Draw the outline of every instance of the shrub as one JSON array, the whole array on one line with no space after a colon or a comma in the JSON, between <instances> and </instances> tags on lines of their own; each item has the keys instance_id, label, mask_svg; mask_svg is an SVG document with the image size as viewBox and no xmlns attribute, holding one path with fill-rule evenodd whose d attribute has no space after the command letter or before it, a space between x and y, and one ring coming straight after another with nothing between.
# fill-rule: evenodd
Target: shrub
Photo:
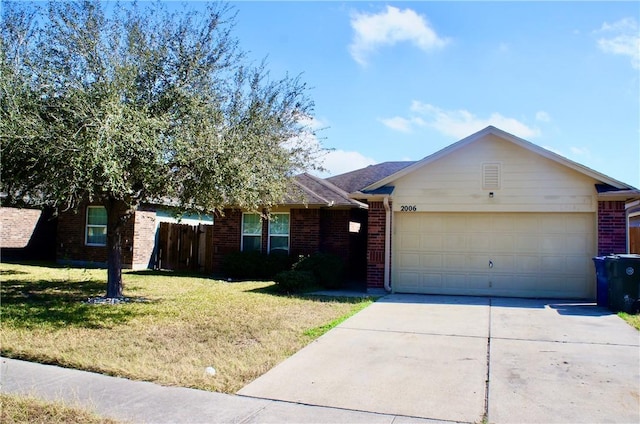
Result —
<instances>
[{"instance_id":1,"label":"shrub","mask_svg":"<svg viewBox=\"0 0 640 424\"><path fill-rule=\"evenodd\" d=\"M287 253L274 253L269 255L265 255L258 252L233 252L224 257L222 265L222 270L226 277L237 279L271 279L278 273L285 270L290 269L292 261Z\"/></svg>"},{"instance_id":2,"label":"shrub","mask_svg":"<svg viewBox=\"0 0 640 424\"><path fill-rule=\"evenodd\" d=\"M325 253L317 253L307 257L302 257L299 261L294 264L293 269L297 271L304 271L311 272L314 276L318 284L327 289L338 289L342 287L344 275L344 261L338 256Z\"/></svg>"},{"instance_id":3,"label":"shrub","mask_svg":"<svg viewBox=\"0 0 640 424\"><path fill-rule=\"evenodd\" d=\"M263 274L262 278L269 279L275 278L274 276L283 271L290 270L293 264L292 258L289 256L288 252L277 251L271 253L268 255L263 255L264 259L263 270Z\"/></svg>"},{"instance_id":4,"label":"shrub","mask_svg":"<svg viewBox=\"0 0 640 424\"><path fill-rule=\"evenodd\" d=\"M224 257L222 265L222 270L226 277L237 279L243 279L258 278L258 270L262 261L262 255L258 252L233 252Z\"/></svg>"},{"instance_id":5,"label":"shrub","mask_svg":"<svg viewBox=\"0 0 640 424\"><path fill-rule=\"evenodd\" d=\"M316 280L312 272L306 271L291 270L280 272L273 278L278 288L278 290L284 293L298 293L303 292L311 288L316 284Z\"/></svg>"}]
</instances>

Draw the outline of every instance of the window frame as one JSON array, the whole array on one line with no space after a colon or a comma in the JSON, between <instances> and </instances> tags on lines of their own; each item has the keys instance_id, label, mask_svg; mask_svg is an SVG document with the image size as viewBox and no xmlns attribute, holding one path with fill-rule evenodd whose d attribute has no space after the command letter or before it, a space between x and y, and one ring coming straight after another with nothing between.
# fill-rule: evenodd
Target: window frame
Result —
<instances>
[{"instance_id":1,"label":"window frame","mask_svg":"<svg viewBox=\"0 0 640 424\"><path fill-rule=\"evenodd\" d=\"M243 211L241 221L241 244L240 248L241 252L245 252L245 237L257 237L259 240L259 250L248 250L253 251L262 252L262 234L263 224L262 219L258 213L244 212ZM253 215L257 216L260 221L260 228L258 233L245 233L245 216L249 216Z\"/></svg>"},{"instance_id":2,"label":"window frame","mask_svg":"<svg viewBox=\"0 0 640 424\"><path fill-rule=\"evenodd\" d=\"M107 228L108 220L103 224L97 224L89 222L89 211L92 209L104 209L106 217L106 208L103 206L87 206L86 210L85 223L85 245L88 246L99 247L103 247L107 246ZM89 228L104 228L105 242L103 243L97 243L89 242Z\"/></svg>"},{"instance_id":3,"label":"window frame","mask_svg":"<svg viewBox=\"0 0 640 424\"><path fill-rule=\"evenodd\" d=\"M287 234L272 234L272 220L269 220L268 237L268 241L267 252L272 253L271 243L272 241L272 237L287 238L286 253L289 254L290 252L291 230L291 216L290 212L275 212L271 213L272 216L277 215L285 215L288 217L287 222ZM282 250L279 247L278 250Z\"/></svg>"}]
</instances>

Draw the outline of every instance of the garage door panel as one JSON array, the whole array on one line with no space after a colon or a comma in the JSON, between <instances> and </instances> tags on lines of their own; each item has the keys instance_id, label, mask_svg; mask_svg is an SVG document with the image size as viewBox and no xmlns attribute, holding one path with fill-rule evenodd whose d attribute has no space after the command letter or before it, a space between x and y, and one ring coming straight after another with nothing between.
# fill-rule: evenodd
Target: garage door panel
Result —
<instances>
[{"instance_id":1,"label":"garage door panel","mask_svg":"<svg viewBox=\"0 0 640 424\"><path fill-rule=\"evenodd\" d=\"M455 252L468 251L467 247L468 245L466 236L462 234L449 234L444 241L444 250L448 252Z\"/></svg>"},{"instance_id":2,"label":"garage door panel","mask_svg":"<svg viewBox=\"0 0 640 424\"><path fill-rule=\"evenodd\" d=\"M420 273L416 272L399 272L398 275L399 278L402 282L404 287L408 289L418 289L421 287L420 280Z\"/></svg>"},{"instance_id":3,"label":"garage door panel","mask_svg":"<svg viewBox=\"0 0 640 424\"><path fill-rule=\"evenodd\" d=\"M515 217L508 215L496 216L498 215L493 215L492 226L493 231L497 233L508 232L514 232L517 227Z\"/></svg>"},{"instance_id":4,"label":"garage door panel","mask_svg":"<svg viewBox=\"0 0 640 424\"><path fill-rule=\"evenodd\" d=\"M530 273L539 272L540 268L540 256L531 256L521 255L516 258L516 267L515 271L518 273Z\"/></svg>"},{"instance_id":5,"label":"garage door panel","mask_svg":"<svg viewBox=\"0 0 640 424\"><path fill-rule=\"evenodd\" d=\"M491 240L491 246L490 248L492 252L512 252L514 249L516 244L515 241L515 236L506 234L495 233Z\"/></svg>"},{"instance_id":6,"label":"garage door panel","mask_svg":"<svg viewBox=\"0 0 640 424\"><path fill-rule=\"evenodd\" d=\"M392 279L393 290L400 292L490 295L534 297L594 297L595 287L591 257L595 256L595 213L404 213L396 212L393 218L394 224ZM489 268L489 261L493 261L493 268Z\"/></svg>"},{"instance_id":7,"label":"garage door panel","mask_svg":"<svg viewBox=\"0 0 640 424\"><path fill-rule=\"evenodd\" d=\"M589 215L585 216L577 216L566 220L565 224L567 233L568 232L580 234L589 233L592 231L593 222Z\"/></svg>"},{"instance_id":8,"label":"garage door panel","mask_svg":"<svg viewBox=\"0 0 640 424\"><path fill-rule=\"evenodd\" d=\"M421 236L414 234L415 235L409 234L403 234L400 238L400 248L403 250L419 250L421 247Z\"/></svg>"},{"instance_id":9,"label":"garage door panel","mask_svg":"<svg viewBox=\"0 0 640 424\"><path fill-rule=\"evenodd\" d=\"M401 255L400 254L398 264L402 269L419 268L421 267L420 254L418 253L405 253Z\"/></svg>"},{"instance_id":10,"label":"garage door panel","mask_svg":"<svg viewBox=\"0 0 640 424\"><path fill-rule=\"evenodd\" d=\"M549 253L561 255L565 252L568 246L565 246L565 237L562 235L552 235L548 234L542 238L541 243L541 251L544 253Z\"/></svg>"},{"instance_id":11,"label":"garage door panel","mask_svg":"<svg viewBox=\"0 0 640 424\"><path fill-rule=\"evenodd\" d=\"M448 269L466 269L467 265L466 263L466 259L464 254L449 254L444 257L445 267Z\"/></svg>"},{"instance_id":12,"label":"garage door panel","mask_svg":"<svg viewBox=\"0 0 640 424\"><path fill-rule=\"evenodd\" d=\"M564 233L566 228L567 222L566 224L566 219L562 218L563 219L558 219L554 217L541 217L541 227L548 233Z\"/></svg>"},{"instance_id":13,"label":"garage door panel","mask_svg":"<svg viewBox=\"0 0 640 424\"><path fill-rule=\"evenodd\" d=\"M566 237L568 246L570 246L572 251L579 252L585 254L590 252L590 248L593 243L592 238L586 235L576 234L571 234Z\"/></svg>"},{"instance_id":14,"label":"garage door panel","mask_svg":"<svg viewBox=\"0 0 640 424\"><path fill-rule=\"evenodd\" d=\"M421 236L421 241L420 246L423 251L436 251L440 252L444 250L444 237L438 234L435 234L431 236Z\"/></svg>"},{"instance_id":15,"label":"garage door panel","mask_svg":"<svg viewBox=\"0 0 640 424\"><path fill-rule=\"evenodd\" d=\"M425 273L423 274L422 275L422 281L424 286L428 287L437 288L441 288L443 285L443 281L442 274L440 273Z\"/></svg>"},{"instance_id":16,"label":"garage door panel","mask_svg":"<svg viewBox=\"0 0 640 424\"><path fill-rule=\"evenodd\" d=\"M444 256L441 254L422 254L420 263L422 268L433 269L439 269L443 267Z\"/></svg>"}]
</instances>

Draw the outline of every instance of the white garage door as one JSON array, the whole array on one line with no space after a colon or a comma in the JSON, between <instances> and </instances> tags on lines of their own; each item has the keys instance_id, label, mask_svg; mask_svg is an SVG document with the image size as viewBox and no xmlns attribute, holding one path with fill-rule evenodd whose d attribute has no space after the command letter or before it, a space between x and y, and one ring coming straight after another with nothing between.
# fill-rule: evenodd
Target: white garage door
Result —
<instances>
[{"instance_id":1,"label":"white garage door","mask_svg":"<svg viewBox=\"0 0 640 424\"><path fill-rule=\"evenodd\" d=\"M393 291L409 293L453 294L511 296L519 297L592 298L595 293L595 282L592 258L595 254L595 215L590 213L395 213L394 220L392 276Z\"/></svg>"}]
</instances>

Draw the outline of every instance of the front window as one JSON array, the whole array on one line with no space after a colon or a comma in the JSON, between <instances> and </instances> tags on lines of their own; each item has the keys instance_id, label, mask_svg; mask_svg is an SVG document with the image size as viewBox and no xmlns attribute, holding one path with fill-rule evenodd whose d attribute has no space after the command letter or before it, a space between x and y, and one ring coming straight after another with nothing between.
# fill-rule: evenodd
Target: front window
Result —
<instances>
[{"instance_id":1,"label":"front window","mask_svg":"<svg viewBox=\"0 0 640 424\"><path fill-rule=\"evenodd\" d=\"M87 208L86 231L86 245L93 246L106 246L107 238L107 216L106 209L101 206L90 206Z\"/></svg>"},{"instance_id":2,"label":"front window","mask_svg":"<svg viewBox=\"0 0 640 424\"><path fill-rule=\"evenodd\" d=\"M260 215L255 213L244 213L242 220L242 251L261 251L262 237L262 221Z\"/></svg>"},{"instance_id":3,"label":"front window","mask_svg":"<svg viewBox=\"0 0 640 424\"><path fill-rule=\"evenodd\" d=\"M269 252L289 252L289 225L290 217L289 213L272 213L269 223Z\"/></svg>"}]
</instances>

